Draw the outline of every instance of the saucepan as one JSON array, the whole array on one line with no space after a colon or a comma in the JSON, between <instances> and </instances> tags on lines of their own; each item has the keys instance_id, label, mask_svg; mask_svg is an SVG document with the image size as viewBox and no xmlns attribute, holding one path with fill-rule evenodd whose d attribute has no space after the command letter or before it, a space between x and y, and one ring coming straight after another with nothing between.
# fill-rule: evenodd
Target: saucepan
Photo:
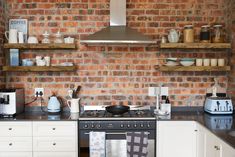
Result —
<instances>
[{"instance_id":1,"label":"saucepan","mask_svg":"<svg viewBox=\"0 0 235 157\"><path fill-rule=\"evenodd\" d=\"M129 106L121 105L109 105L111 106L106 106L105 108L107 112L112 113L114 115L120 115L125 113L129 111L130 107Z\"/></svg>"}]
</instances>

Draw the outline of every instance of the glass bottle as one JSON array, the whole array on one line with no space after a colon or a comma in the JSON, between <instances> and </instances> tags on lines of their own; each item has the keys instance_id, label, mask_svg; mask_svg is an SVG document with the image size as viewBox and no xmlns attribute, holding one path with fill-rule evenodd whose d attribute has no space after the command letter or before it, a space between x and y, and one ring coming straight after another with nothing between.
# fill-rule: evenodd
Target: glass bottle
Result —
<instances>
[{"instance_id":1,"label":"glass bottle","mask_svg":"<svg viewBox=\"0 0 235 157\"><path fill-rule=\"evenodd\" d=\"M209 43L211 38L210 27L209 25L203 25L202 27L201 25L200 39L201 42L205 43Z\"/></svg>"},{"instance_id":2,"label":"glass bottle","mask_svg":"<svg viewBox=\"0 0 235 157\"><path fill-rule=\"evenodd\" d=\"M193 43L194 41L194 32L193 25L188 25L184 26L184 32L183 30L184 38L184 43Z\"/></svg>"},{"instance_id":3,"label":"glass bottle","mask_svg":"<svg viewBox=\"0 0 235 157\"><path fill-rule=\"evenodd\" d=\"M222 25L215 25L213 26L213 30L212 39L213 43L223 43L224 42L224 38L223 29Z\"/></svg>"}]
</instances>

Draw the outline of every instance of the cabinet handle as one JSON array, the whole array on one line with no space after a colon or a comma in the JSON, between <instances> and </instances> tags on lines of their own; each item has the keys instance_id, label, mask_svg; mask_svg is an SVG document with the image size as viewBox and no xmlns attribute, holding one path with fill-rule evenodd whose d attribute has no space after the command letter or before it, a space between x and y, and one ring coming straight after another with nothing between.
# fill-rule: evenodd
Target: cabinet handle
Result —
<instances>
[{"instance_id":1,"label":"cabinet handle","mask_svg":"<svg viewBox=\"0 0 235 157\"><path fill-rule=\"evenodd\" d=\"M14 144L10 143L9 142L9 146L12 146Z\"/></svg>"},{"instance_id":2,"label":"cabinet handle","mask_svg":"<svg viewBox=\"0 0 235 157\"><path fill-rule=\"evenodd\" d=\"M12 128L7 129L10 130L12 130Z\"/></svg>"},{"instance_id":3,"label":"cabinet handle","mask_svg":"<svg viewBox=\"0 0 235 157\"><path fill-rule=\"evenodd\" d=\"M52 128L52 130L56 130L56 128Z\"/></svg>"},{"instance_id":4,"label":"cabinet handle","mask_svg":"<svg viewBox=\"0 0 235 157\"><path fill-rule=\"evenodd\" d=\"M196 132L199 130L194 130Z\"/></svg>"},{"instance_id":5,"label":"cabinet handle","mask_svg":"<svg viewBox=\"0 0 235 157\"><path fill-rule=\"evenodd\" d=\"M213 147L217 150L220 150L220 147L219 146L215 146Z\"/></svg>"},{"instance_id":6,"label":"cabinet handle","mask_svg":"<svg viewBox=\"0 0 235 157\"><path fill-rule=\"evenodd\" d=\"M57 143L53 143L53 146L57 145L55 144Z\"/></svg>"}]
</instances>

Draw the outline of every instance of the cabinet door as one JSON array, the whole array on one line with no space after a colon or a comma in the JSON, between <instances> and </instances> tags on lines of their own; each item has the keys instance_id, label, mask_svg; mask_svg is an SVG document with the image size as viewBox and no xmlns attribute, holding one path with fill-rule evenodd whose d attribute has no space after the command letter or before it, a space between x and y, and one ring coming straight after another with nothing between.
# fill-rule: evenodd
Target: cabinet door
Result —
<instances>
[{"instance_id":1,"label":"cabinet door","mask_svg":"<svg viewBox=\"0 0 235 157\"><path fill-rule=\"evenodd\" d=\"M33 155L33 157L77 157L77 153L75 152L34 152Z\"/></svg>"},{"instance_id":2,"label":"cabinet door","mask_svg":"<svg viewBox=\"0 0 235 157\"><path fill-rule=\"evenodd\" d=\"M196 131L195 133L196 127L196 123L192 121L158 121L157 124L157 156L162 157L196 157Z\"/></svg>"},{"instance_id":3,"label":"cabinet door","mask_svg":"<svg viewBox=\"0 0 235 157\"><path fill-rule=\"evenodd\" d=\"M0 136L4 137L9 136L11 137L16 136L32 136L32 122L1 122L0 124L0 128L1 132Z\"/></svg>"},{"instance_id":4,"label":"cabinet door","mask_svg":"<svg viewBox=\"0 0 235 157\"><path fill-rule=\"evenodd\" d=\"M204 129L200 124L196 124L197 126L197 157L206 157L205 154L206 137L206 134Z\"/></svg>"},{"instance_id":5,"label":"cabinet door","mask_svg":"<svg viewBox=\"0 0 235 157\"><path fill-rule=\"evenodd\" d=\"M206 143L205 147L206 157L221 157L220 154L220 153L219 149L221 148L220 144L218 140L215 136L216 135L214 135L208 131L206 131Z\"/></svg>"},{"instance_id":6,"label":"cabinet door","mask_svg":"<svg viewBox=\"0 0 235 157\"><path fill-rule=\"evenodd\" d=\"M3 151L8 152L6 151L17 152L32 151L32 137L1 137L0 140L0 152Z\"/></svg>"},{"instance_id":7,"label":"cabinet door","mask_svg":"<svg viewBox=\"0 0 235 157\"><path fill-rule=\"evenodd\" d=\"M221 142L221 147L222 145L221 152L221 156L219 157L235 157L235 149L230 146L222 141Z\"/></svg>"},{"instance_id":8,"label":"cabinet door","mask_svg":"<svg viewBox=\"0 0 235 157\"><path fill-rule=\"evenodd\" d=\"M65 121L59 121L57 122L33 122L33 136L40 136L40 137L44 136L48 137L48 136L52 137L65 136L73 136L75 137L77 133L77 122Z\"/></svg>"},{"instance_id":9,"label":"cabinet door","mask_svg":"<svg viewBox=\"0 0 235 157\"><path fill-rule=\"evenodd\" d=\"M32 157L32 152L0 152L0 157Z\"/></svg>"},{"instance_id":10,"label":"cabinet door","mask_svg":"<svg viewBox=\"0 0 235 157\"><path fill-rule=\"evenodd\" d=\"M69 151L73 152L77 150L77 139L76 139L73 137L34 137L33 142L33 151L43 151L62 152Z\"/></svg>"}]
</instances>

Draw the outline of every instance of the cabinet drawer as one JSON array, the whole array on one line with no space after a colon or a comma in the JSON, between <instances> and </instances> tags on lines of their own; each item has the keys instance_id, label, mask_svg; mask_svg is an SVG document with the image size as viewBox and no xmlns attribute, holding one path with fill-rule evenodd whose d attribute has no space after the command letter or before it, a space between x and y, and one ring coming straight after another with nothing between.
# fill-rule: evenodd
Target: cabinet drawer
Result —
<instances>
[{"instance_id":1,"label":"cabinet drawer","mask_svg":"<svg viewBox=\"0 0 235 157\"><path fill-rule=\"evenodd\" d=\"M32 137L1 137L0 140L0 152L4 151L6 152L10 151L17 152L32 151Z\"/></svg>"},{"instance_id":2,"label":"cabinet drawer","mask_svg":"<svg viewBox=\"0 0 235 157\"><path fill-rule=\"evenodd\" d=\"M33 122L33 136L76 136L77 126L77 122Z\"/></svg>"},{"instance_id":3,"label":"cabinet drawer","mask_svg":"<svg viewBox=\"0 0 235 157\"><path fill-rule=\"evenodd\" d=\"M68 151L73 151L73 152L77 151L77 139L76 139L73 137L34 137L33 140L33 151L55 151L59 152Z\"/></svg>"},{"instance_id":4,"label":"cabinet drawer","mask_svg":"<svg viewBox=\"0 0 235 157\"><path fill-rule=\"evenodd\" d=\"M27 137L32 136L32 122L0 122L0 132L1 130L0 136L4 137L9 136L29 136Z\"/></svg>"},{"instance_id":5,"label":"cabinet drawer","mask_svg":"<svg viewBox=\"0 0 235 157\"><path fill-rule=\"evenodd\" d=\"M54 157L52 156L57 157L77 157L78 156L76 152L34 152L33 155L33 157Z\"/></svg>"},{"instance_id":6,"label":"cabinet drawer","mask_svg":"<svg viewBox=\"0 0 235 157\"><path fill-rule=\"evenodd\" d=\"M32 154L32 152L0 152L0 157L33 157Z\"/></svg>"}]
</instances>

